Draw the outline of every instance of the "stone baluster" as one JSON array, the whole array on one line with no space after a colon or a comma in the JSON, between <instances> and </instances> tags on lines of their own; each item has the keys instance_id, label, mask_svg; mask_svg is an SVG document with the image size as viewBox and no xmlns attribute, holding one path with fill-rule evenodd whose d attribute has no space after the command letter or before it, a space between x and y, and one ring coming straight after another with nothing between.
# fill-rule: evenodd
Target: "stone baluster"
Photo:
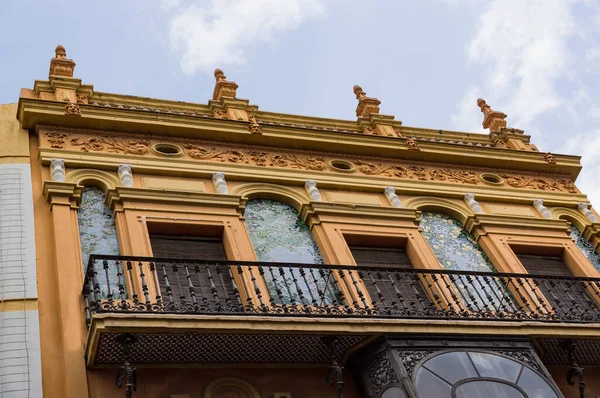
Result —
<instances>
[{"instance_id":1,"label":"stone baluster","mask_svg":"<svg viewBox=\"0 0 600 398\"><path fill-rule=\"evenodd\" d=\"M402 206L401 200L399 198L395 191L396 191L395 187L393 187L389 186L384 189L384 193L386 197L392 206L397 208L401 208Z\"/></svg>"},{"instance_id":2,"label":"stone baluster","mask_svg":"<svg viewBox=\"0 0 600 398\"><path fill-rule=\"evenodd\" d=\"M543 200L541 199L536 199L533 201L533 205L544 218L550 219L553 217L548 209L548 208L543 205Z\"/></svg>"},{"instance_id":3,"label":"stone baluster","mask_svg":"<svg viewBox=\"0 0 600 398\"><path fill-rule=\"evenodd\" d=\"M222 172L215 172L212 179L216 189L218 193L223 194L228 194L229 190L225 178L225 174Z\"/></svg>"},{"instance_id":4,"label":"stone baluster","mask_svg":"<svg viewBox=\"0 0 600 398\"><path fill-rule=\"evenodd\" d=\"M51 171L51 177L52 181L64 182L66 179L65 167L63 159L59 159L53 158L50 165Z\"/></svg>"},{"instance_id":5,"label":"stone baluster","mask_svg":"<svg viewBox=\"0 0 600 398\"><path fill-rule=\"evenodd\" d=\"M305 185L305 187L312 201L321 201L322 197L318 188L317 187L317 182L314 180L306 180Z\"/></svg>"},{"instance_id":6,"label":"stone baluster","mask_svg":"<svg viewBox=\"0 0 600 398\"><path fill-rule=\"evenodd\" d=\"M133 180L131 165L127 164L120 164L118 168L118 175L122 186L132 187L134 185Z\"/></svg>"}]
</instances>

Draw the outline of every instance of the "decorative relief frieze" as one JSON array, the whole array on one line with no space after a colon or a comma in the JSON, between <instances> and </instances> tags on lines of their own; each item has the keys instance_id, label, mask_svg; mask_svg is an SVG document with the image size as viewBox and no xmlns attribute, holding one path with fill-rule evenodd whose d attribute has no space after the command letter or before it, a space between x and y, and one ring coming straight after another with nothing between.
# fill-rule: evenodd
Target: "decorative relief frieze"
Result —
<instances>
[{"instance_id":1,"label":"decorative relief frieze","mask_svg":"<svg viewBox=\"0 0 600 398\"><path fill-rule=\"evenodd\" d=\"M501 177L503 177L508 185L515 188L525 188L549 191L567 191L571 193L577 193L577 190L572 181L567 179L562 179L556 180L548 178L542 178L505 174L501 174Z\"/></svg>"},{"instance_id":2,"label":"decorative relief frieze","mask_svg":"<svg viewBox=\"0 0 600 398\"><path fill-rule=\"evenodd\" d=\"M183 148L184 158L213 162L225 162L265 167L291 168L299 170L318 171L328 171L327 162L338 158L339 154L332 154L330 159L325 152L320 156L314 154L298 152L293 153L272 148L256 149L241 146L233 147L191 140L176 142L172 140ZM40 132L41 146L59 149L68 149L86 152L103 152L147 156L155 156L150 152L151 140L140 139L133 136L119 136L104 132L95 132L83 130L48 128L41 127ZM397 162L364 158L346 158L345 161L354 165L358 174L373 176L475 185L485 184L476 176L486 170L464 170L427 163L411 162ZM572 181L566 178L557 178L545 175L520 175L506 172L500 175L504 178L505 184L514 188L575 193L579 193Z\"/></svg>"},{"instance_id":3,"label":"decorative relief frieze","mask_svg":"<svg viewBox=\"0 0 600 398\"><path fill-rule=\"evenodd\" d=\"M73 138L70 143L72 147L80 147L80 150L85 152L96 151L105 151L111 153L118 153L140 155L145 155L149 153L149 149L150 141L146 140L126 139L121 139L114 137L91 137L87 138Z\"/></svg>"}]
</instances>

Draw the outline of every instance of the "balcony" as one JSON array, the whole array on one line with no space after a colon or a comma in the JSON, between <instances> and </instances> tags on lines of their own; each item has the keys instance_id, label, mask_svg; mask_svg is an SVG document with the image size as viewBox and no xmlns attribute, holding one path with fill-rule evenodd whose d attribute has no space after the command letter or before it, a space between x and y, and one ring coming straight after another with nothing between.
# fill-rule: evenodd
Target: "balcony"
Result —
<instances>
[{"instance_id":1,"label":"balcony","mask_svg":"<svg viewBox=\"0 0 600 398\"><path fill-rule=\"evenodd\" d=\"M88 366L115 364L122 362L122 351L118 337L126 332L137 336L130 361L137 363L224 363L229 362L260 363L328 363L333 355L327 341L332 336L338 338L338 359L354 347L381 333L459 333L501 335L511 328L513 335L537 335L540 348L548 347L548 362L563 363L565 358L554 358L564 330L557 327L578 328L582 336L592 337L596 332L592 324L600 323L600 278L562 277L543 275L329 265L197 260L166 258L91 255L83 289L87 325L89 329L87 351ZM445 331L431 329L432 325L451 328ZM524 332L523 326L539 328L532 331ZM587 346L593 340L578 340ZM600 362L594 355L591 362Z\"/></svg>"},{"instance_id":2,"label":"balcony","mask_svg":"<svg viewBox=\"0 0 600 398\"><path fill-rule=\"evenodd\" d=\"M186 260L142 257L104 256L93 255L90 259L83 290L88 326L94 314L107 313L299 316L306 317L356 317L515 321L573 322L600 323L600 278L442 270L403 269L357 266L296 264L232 261Z\"/></svg>"}]
</instances>

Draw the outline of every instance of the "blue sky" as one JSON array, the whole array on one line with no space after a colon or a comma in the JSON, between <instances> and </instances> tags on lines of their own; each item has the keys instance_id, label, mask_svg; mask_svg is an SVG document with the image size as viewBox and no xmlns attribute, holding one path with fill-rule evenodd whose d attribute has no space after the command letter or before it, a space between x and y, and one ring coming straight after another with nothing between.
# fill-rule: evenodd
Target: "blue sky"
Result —
<instances>
[{"instance_id":1,"label":"blue sky","mask_svg":"<svg viewBox=\"0 0 600 398\"><path fill-rule=\"evenodd\" d=\"M576 183L600 207L600 127L600 2L589 0L428 0L413 1L381 0L142 0L87 2L64 1L4 0L0 2L0 46L3 56L0 65L0 103L16 102L20 87L32 87L34 79L46 79L49 61L57 44L65 45L68 56L76 61L75 75L99 91L205 103L212 95L214 67L221 67L229 79L239 83L238 95L269 111L349 119L354 119L355 99L352 86L359 83L368 94L382 100L381 113L390 114L410 126L481 132L481 116L475 99L483 96L494 109L508 113L508 126L523 129L542 151L583 155L584 171Z\"/></svg>"}]
</instances>

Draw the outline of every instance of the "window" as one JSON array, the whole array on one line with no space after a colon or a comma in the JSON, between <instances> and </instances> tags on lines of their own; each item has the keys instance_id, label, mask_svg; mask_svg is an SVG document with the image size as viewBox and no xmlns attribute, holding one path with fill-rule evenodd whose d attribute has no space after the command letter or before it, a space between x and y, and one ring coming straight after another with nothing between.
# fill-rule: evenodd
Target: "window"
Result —
<instances>
[{"instance_id":1,"label":"window","mask_svg":"<svg viewBox=\"0 0 600 398\"><path fill-rule=\"evenodd\" d=\"M318 247L307 225L300 219L297 211L291 206L278 201L259 199L254 199L247 203L245 214L246 227L257 258L260 262L300 263L320 265L324 262ZM309 268L306 272L302 272L297 268L278 266L269 266L264 269L264 279L273 302L279 304L316 304L324 300L332 301L335 295L331 284L325 282L329 275L325 275L316 268Z\"/></svg>"},{"instance_id":2,"label":"window","mask_svg":"<svg viewBox=\"0 0 600 398\"><path fill-rule=\"evenodd\" d=\"M496 269L473 235L466 231L459 221L452 217L441 213L423 212L420 226L422 233L443 269L453 270L487 272L495 272ZM459 295L467 306L473 304L478 308L485 308L489 310L500 310L512 306L512 298L507 290L500 281L484 276L475 276L459 275L454 278L453 285L458 291ZM488 292L488 286L492 290Z\"/></svg>"},{"instance_id":3,"label":"window","mask_svg":"<svg viewBox=\"0 0 600 398\"><path fill-rule=\"evenodd\" d=\"M488 272L496 270L493 264L477 242L474 236L464 229L460 222L452 217L441 213L423 212L420 227L424 237L433 251L436 257L444 269Z\"/></svg>"},{"instance_id":4,"label":"window","mask_svg":"<svg viewBox=\"0 0 600 398\"><path fill-rule=\"evenodd\" d=\"M105 195L103 191L96 187L84 187L82 197L78 212L78 221L83 268L87 269L90 254L115 255L119 255L120 251L115 222L113 213L105 203ZM103 264L95 264L95 267L100 288L100 293L103 298L108 297L109 293L116 296L119 292L118 283L119 285L118 276L119 270L114 262L108 262L106 270Z\"/></svg>"},{"instance_id":5,"label":"window","mask_svg":"<svg viewBox=\"0 0 600 398\"><path fill-rule=\"evenodd\" d=\"M520 362L496 353L479 351L446 351L435 355L424 361L415 374L415 383L417 391L421 398L477 398L481 397L492 398L550 398L559 396L550 383L537 372Z\"/></svg>"},{"instance_id":6,"label":"window","mask_svg":"<svg viewBox=\"0 0 600 398\"><path fill-rule=\"evenodd\" d=\"M570 235L572 239L585 256L596 269L596 270L600 271L600 255L592 246L589 241L584 238L579 230L574 226L572 226Z\"/></svg>"}]
</instances>

